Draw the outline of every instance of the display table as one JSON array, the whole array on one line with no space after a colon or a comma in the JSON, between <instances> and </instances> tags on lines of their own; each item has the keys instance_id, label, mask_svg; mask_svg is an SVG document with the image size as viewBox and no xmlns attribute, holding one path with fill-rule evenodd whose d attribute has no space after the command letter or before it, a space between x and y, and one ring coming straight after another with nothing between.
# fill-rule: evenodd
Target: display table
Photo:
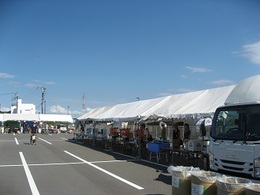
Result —
<instances>
[{"instance_id":1,"label":"display table","mask_svg":"<svg viewBox=\"0 0 260 195\"><path fill-rule=\"evenodd\" d=\"M152 158L152 154L155 153L156 157L158 163L160 159L160 154L162 153L161 148L170 148L170 143L168 142L150 142L146 145L148 145L148 150L150 153L150 161ZM166 158L168 157L166 152Z\"/></svg>"}]
</instances>

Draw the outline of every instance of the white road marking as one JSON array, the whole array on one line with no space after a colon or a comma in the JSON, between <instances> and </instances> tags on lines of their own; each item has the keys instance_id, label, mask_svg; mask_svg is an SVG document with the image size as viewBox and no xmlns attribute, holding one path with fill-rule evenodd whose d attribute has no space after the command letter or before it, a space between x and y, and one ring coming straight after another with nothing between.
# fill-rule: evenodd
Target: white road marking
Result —
<instances>
[{"instance_id":1,"label":"white road marking","mask_svg":"<svg viewBox=\"0 0 260 195\"><path fill-rule=\"evenodd\" d=\"M39 137L37 138L40 139L40 140L45 142L51 145L53 144L51 143L46 140L43 139Z\"/></svg>"},{"instance_id":2,"label":"white road marking","mask_svg":"<svg viewBox=\"0 0 260 195\"><path fill-rule=\"evenodd\" d=\"M104 163L106 163L109 162L107 163L112 162L127 162L127 160L112 160L108 161L95 161L89 162L93 164Z\"/></svg>"},{"instance_id":3,"label":"white road marking","mask_svg":"<svg viewBox=\"0 0 260 195\"><path fill-rule=\"evenodd\" d=\"M21 165L0 165L0 168L11 167L19 167L24 165L19 164Z\"/></svg>"},{"instance_id":4,"label":"white road marking","mask_svg":"<svg viewBox=\"0 0 260 195\"><path fill-rule=\"evenodd\" d=\"M19 152L22 163L27 177L31 190L32 194L35 195L40 195L40 194L35 183L30 171L26 161L22 152Z\"/></svg>"},{"instance_id":5,"label":"white road marking","mask_svg":"<svg viewBox=\"0 0 260 195\"><path fill-rule=\"evenodd\" d=\"M66 163L52 163L38 164L28 164L28 166L51 166L66 165L72 165L85 164L82 162L70 162Z\"/></svg>"},{"instance_id":6,"label":"white road marking","mask_svg":"<svg viewBox=\"0 0 260 195\"><path fill-rule=\"evenodd\" d=\"M67 141L69 139L62 137L60 138Z\"/></svg>"},{"instance_id":7,"label":"white road marking","mask_svg":"<svg viewBox=\"0 0 260 195\"><path fill-rule=\"evenodd\" d=\"M66 162L64 163L43 163L27 164L29 168L29 166L57 166L72 165L78 165L87 164L84 162ZM95 161L89 162L93 164L103 163L118 162L126 162L129 160L111 160L109 161ZM24 165L20 164L17 164L19 165L0 165L0 168L11 167L19 167Z\"/></svg>"},{"instance_id":8,"label":"white road marking","mask_svg":"<svg viewBox=\"0 0 260 195\"><path fill-rule=\"evenodd\" d=\"M19 143L16 137L15 138L16 145L19 145Z\"/></svg>"},{"instance_id":9,"label":"white road marking","mask_svg":"<svg viewBox=\"0 0 260 195\"><path fill-rule=\"evenodd\" d=\"M123 182L139 190L143 190L144 188L122 178L108 171L93 164L92 163L85 160L67 151L63 151L66 153L83 162L103 172Z\"/></svg>"}]
</instances>

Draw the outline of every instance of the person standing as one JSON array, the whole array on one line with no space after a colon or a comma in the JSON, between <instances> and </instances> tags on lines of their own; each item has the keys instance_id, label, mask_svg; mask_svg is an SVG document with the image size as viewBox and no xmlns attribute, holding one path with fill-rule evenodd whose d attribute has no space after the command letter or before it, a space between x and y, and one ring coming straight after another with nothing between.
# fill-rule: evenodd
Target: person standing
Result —
<instances>
[{"instance_id":1,"label":"person standing","mask_svg":"<svg viewBox=\"0 0 260 195\"><path fill-rule=\"evenodd\" d=\"M206 128L204 122L200 125L200 131L202 139L203 141L205 139L206 133Z\"/></svg>"},{"instance_id":2,"label":"person standing","mask_svg":"<svg viewBox=\"0 0 260 195\"><path fill-rule=\"evenodd\" d=\"M185 123L184 126L184 142L188 142L188 140L190 140L191 135L191 131L189 125L190 124Z\"/></svg>"},{"instance_id":3,"label":"person standing","mask_svg":"<svg viewBox=\"0 0 260 195\"><path fill-rule=\"evenodd\" d=\"M166 124L164 123L161 124L162 129L161 136L162 140L165 140L163 141L167 140L167 135Z\"/></svg>"},{"instance_id":4,"label":"person standing","mask_svg":"<svg viewBox=\"0 0 260 195\"><path fill-rule=\"evenodd\" d=\"M172 140L172 144L173 148L179 148L181 143L180 136L180 131L177 124L174 124L173 129Z\"/></svg>"},{"instance_id":5,"label":"person standing","mask_svg":"<svg viewBox=\"0 0 260 195\"><path fill-rule=\"evenodd\" d=\"M136 138L138 150L138 157L140 158L144 157L142 158L146 158L146 149L145 134L145 125L143 122L141 125L140 123L140 128L135 131L137 131L136 133L137 137Z\"/></svg>"},{"instance_id":6,"label":"person standing","mask_svg":"<svg viewBox=\"0 0 260 195\"><path fill-rule=\"evenodd\" d=\"M148 128L145 128L145 141L148 142L153 141L153 138Z\"/></svg>"}]
</instances>

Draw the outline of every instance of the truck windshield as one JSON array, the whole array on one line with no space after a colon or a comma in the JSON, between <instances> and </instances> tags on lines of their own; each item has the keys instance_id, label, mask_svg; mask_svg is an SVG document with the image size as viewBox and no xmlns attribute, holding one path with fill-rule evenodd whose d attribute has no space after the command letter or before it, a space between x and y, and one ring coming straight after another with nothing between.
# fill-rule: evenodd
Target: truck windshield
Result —
<instances>
[{"instance_id":1,"label":"truck windshield","mask_svg":"<svg viewBox=\"0 0 260 195\"><path fill-rule=\"evenodd\" d=\"M260 105L241 105L243 106L238 106L222 107L217 109L215 113L212 125L211 137L218 141L218 139L225 140L233 140L234 142L239 141L255 141L260 140Z\"/></svg>"}]
</instances>

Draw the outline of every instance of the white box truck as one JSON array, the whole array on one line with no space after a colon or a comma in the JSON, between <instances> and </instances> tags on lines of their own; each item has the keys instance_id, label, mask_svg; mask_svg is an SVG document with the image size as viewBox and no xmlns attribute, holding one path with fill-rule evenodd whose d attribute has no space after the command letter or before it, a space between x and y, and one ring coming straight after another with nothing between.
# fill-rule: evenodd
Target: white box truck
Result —
<instances>
[{"instance_id":1,"label":"white box truck","mask_svg":"<svg viewBox=\"0 0 260 195\"><path fill-rule=\"evenodd\" d=\"M246 174L250 175L254 178L260 178L260 74L243 80L236 85L227 98L224 106L217 108L212 123L212 127L210 135L209 153L210 169L217 171L225 171Z\"/></svg>"}]
</instances>

